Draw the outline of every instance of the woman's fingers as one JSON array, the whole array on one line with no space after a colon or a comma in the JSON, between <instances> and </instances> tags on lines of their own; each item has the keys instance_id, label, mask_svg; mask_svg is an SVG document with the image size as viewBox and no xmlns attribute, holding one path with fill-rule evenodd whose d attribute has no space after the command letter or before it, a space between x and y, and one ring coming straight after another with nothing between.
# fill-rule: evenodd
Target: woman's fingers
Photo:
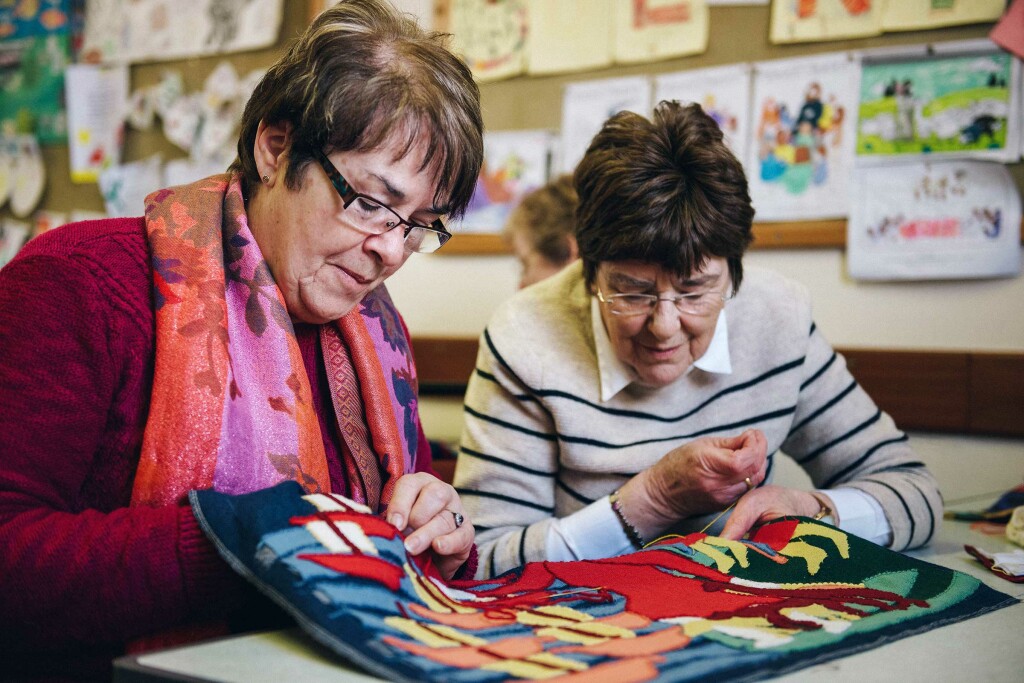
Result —
<instances>
[{"instance_id":1,"label":"woman's fingers","mask_svg":"<svg viewBox=\"0 0 1024 683\"><path fill-rule=\"evenodd\" d=\"M430 547L440 555L451 555L469 551L474 539L474 531L471 523L466 520L461 512L453 511L445 509L417 528L406 537L405 545L407 550L412 554L418 554ZM461 518L461 524L455 525Z\"/></svg>"},{"instance_id":2,"label":"woman's fingers","mask_svg":"<svg viewBox=\"0 0 1024 683\"><path fill-rule=\"evenodd\" d=\"M460 498L452 486L425 473L416 473L400 477L388 507L387 520L405 532L405 547L411 554L418 554L430 547L440 556L453 555L458 562L455 568L468 557L475 535L472 524L465 517Z\"/></svg>"}]
</instances>

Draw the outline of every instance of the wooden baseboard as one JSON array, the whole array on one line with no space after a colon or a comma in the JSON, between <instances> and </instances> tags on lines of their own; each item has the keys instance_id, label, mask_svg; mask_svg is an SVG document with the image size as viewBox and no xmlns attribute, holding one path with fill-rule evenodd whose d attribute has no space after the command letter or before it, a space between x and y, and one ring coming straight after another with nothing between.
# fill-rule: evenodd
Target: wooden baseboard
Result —
<instances>
[{"instance_id":1,"label":"wooden baseboard","mask_svg":"<svg viewBox=\"0 0 1024 683\"><path fill-rule=\"evenodd\" d=\"M852 373L881 408L890 414L902 429L910 430L1024 437L1024 353L1000 353L839 348ZM462 395L475 366L478 344L477 339L461 337L418 337L413 340L421 391L425 395Z\"/></svg>"}]
</instances>

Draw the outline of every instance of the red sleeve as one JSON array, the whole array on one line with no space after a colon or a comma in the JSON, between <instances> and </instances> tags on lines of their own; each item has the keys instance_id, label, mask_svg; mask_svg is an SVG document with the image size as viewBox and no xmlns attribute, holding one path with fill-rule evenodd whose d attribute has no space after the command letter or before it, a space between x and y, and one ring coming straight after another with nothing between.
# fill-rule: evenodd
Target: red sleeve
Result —
<instances>
[{"instance_id":1,"label":"red sleeve","mask_svg":"<svg viewBox=\"0 0 1024 683\"><path fill-rule=\"evenodd\" d=\"M0 577L0 623L18 626L2 629L16 651L40 651L113 645L205 615L220 614L235 600L241 585L204 537L188 507L128 508L141 434L148 403L151 331L147 326L148 280L143 281L145 306L138 306L129 282L110 274L111 264L80 253L49 253L27 247L36 254L17 259L0 271L0 407ZM126 255L128 281L146 268L135 253Z\"/></svg>"}]
</instances>

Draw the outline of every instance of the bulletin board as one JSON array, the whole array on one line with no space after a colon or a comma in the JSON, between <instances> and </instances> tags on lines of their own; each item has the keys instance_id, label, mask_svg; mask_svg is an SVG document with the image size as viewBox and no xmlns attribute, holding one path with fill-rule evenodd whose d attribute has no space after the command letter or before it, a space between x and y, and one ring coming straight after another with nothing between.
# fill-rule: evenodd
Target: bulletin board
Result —
<instances>
[{"instance_id":1,"label":"bulletin board","mask_svg":"<svg viewBox=\"0 0 1024 683\"><path fill-rule=\"evenodd\" d=\"M485 129L492 131L559 129L564 86L580 81L627 76L647 76L706 67L867 48L959 40L987 37L993 25L989 23L922 31L890 33L874 38L780 45L769 44L769 5L711 6L709 46L704 54L648 63L540 77L521 77L481 84ZM199 89L207 76L224 59L230 60L241 74L270 64L282 54L287 44L307 25L318 0L307 2L286 2L280 38L273 47L257 51L131 66L131 88L135 89L157 83L166 69L181 70L188 90ZM95 184L73 184L70 179L68 146L47 144L42 148L47 171L47 185L39 208L65 214L74 210L103 211L103 200ZM755 248L845 247L845 219L786 223L755 223ZM185 155L157 130L141 132L127 130L123 160L139 160L159 152L166 161ZM509 250L499 234L465 235L452 240L441 254L504 254ZM1018 188L1024 189L1024 164L1018 162L1009 166ZM9 215L7 207L2 208L0 215Z\"/></svg>"}]
</instances>

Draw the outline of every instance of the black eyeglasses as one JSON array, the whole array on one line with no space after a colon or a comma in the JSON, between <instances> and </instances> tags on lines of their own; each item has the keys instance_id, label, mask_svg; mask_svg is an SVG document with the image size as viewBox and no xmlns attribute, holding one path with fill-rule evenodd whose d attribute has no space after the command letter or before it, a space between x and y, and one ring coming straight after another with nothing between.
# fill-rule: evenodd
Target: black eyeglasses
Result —
<instances>
[{"instance_id":1,"label":"black eyeglasses","mask_svg":"<svg viewBox=\"0 0 1024 683\"><path fill-rule=\"evenodd\" d=\"M342 200L348 217L358 230L378 236L400 226L405 226L403 233L405 248L408 252L431 253L439 249L452 237L439 217L428 226L404 218L391 208L370 196L357 192L347 181L323 152L317 149L315 156Z\"/></svg>"}]
</instances>

